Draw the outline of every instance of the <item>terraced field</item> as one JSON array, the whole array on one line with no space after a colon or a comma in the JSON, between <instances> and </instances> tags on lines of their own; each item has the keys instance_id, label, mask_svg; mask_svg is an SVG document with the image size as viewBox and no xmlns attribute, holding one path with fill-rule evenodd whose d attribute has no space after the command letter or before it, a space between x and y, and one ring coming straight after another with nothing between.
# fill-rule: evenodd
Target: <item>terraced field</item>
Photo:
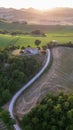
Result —
<instances>
[{"instance_id":1,"label":"terraced field","mask_svg":"<svg viewBox=\"0 0 73 130\"><path fill-rule=\"evenodd\" d=\"M23 115L27 113L34 107L38 100L42 100L40 99L49 92L54 94L58 94L61 91L63 91L67 93L72 93L73 91L73 48L59 47L58 48L54 48L52 51L53 57L53 63L50 70L49 70L45 73L30 87L25 91L17 101L14 109L14 113L20 120L23 116Z\"/></svg>"}]
</instances>

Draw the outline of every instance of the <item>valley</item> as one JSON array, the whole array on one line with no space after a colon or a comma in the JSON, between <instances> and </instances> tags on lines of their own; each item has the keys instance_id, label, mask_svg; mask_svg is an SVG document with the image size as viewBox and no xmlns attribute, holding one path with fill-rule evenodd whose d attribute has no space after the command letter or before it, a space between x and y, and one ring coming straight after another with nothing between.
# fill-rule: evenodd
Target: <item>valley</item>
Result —
<instances>
[{"instance_id":1,"label":"valley","mask_svg":"<svg viewBox=\"0 0 73 130\"><path fill-rule=\"evenodd\" d=\"M6 8L0 7L0 94L0 129L3 130L41 130L73 130L73 73L73 8L63 8L63 7L45 10L38 10L33 8L23 9L25 8L18 9L10 8ZM11 99L15 99L12 105ZM43 69L45 65L46 67L45 72ZM42 74L37 77L38 73ZM47 59L50 59L48 64ZM35 82L31 82L35 80Z\"/></svg>"}]
</instances>

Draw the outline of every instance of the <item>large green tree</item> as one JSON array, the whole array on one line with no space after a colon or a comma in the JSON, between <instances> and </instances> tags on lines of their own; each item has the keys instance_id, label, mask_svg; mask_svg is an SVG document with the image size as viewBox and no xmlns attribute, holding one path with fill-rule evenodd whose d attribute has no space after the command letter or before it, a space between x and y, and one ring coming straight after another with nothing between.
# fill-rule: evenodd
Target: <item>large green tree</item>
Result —
<instances>
[{"instance_id":1,"label":"large green tree","mask_svg":"<svg viewBox=\"0 0 73 130\"><path fill-rule=\"evenodd\" d=\"M32 112L30 112L26 115L24 117L22 121L22 126L23 130L26 128L27 128L27 124L28 126L32 126L32 130L72 130L73 128L73 95L71 94L68 95L61 93L59 95L55 96L51 95L47 95L40 103L36 105L37 106L30 111ZM28 127L28 129L29 130L30 130L30 127Z\"/></svg>"},{"instance_id":2,"label":"large green tree","mask_svg":"<svg viewBox=\"0 0 73 130\"><path fill-rule=\"evenodd\" d=\"M39 40L35 40L35 45L38 47L40 45L41 41Z\"/></svg>"}]
</instances>

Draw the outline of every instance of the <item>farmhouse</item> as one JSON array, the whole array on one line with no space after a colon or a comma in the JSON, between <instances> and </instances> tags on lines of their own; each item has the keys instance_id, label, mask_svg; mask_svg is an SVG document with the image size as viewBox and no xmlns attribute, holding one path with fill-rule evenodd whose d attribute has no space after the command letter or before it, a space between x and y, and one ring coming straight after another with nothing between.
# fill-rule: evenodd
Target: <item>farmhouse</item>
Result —
<instances>
[{"instance_id":1,"label":"farmhouse","mask_svg":"<svg viewBox=\"0 0 73 130\"><path fill-rule=\"evenodd\" d=\"M34 48L28 47L26 49L22 50L25 55L35 55L39 53L39 52L38 48Z\"/></svg>"},{"instance_id":2,"label":"farmhouse","mask_svg":"<svg viewBox=\"0 0 73 130\"><path fill-rule=\"evenodd\" d=\"M38 54L38 48L34 48L28 47L26 48L26 52L33 54L33 55Z\"/></svg>"}]
</instances>

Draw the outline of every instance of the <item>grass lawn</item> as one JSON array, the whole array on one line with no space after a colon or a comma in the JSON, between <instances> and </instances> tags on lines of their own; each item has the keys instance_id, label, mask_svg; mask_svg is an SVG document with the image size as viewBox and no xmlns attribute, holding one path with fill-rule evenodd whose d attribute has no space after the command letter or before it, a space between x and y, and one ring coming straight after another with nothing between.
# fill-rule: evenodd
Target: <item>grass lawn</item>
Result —
<instances>
[{"instance_id":1,"label":"grass lawn","mask_svg":"<svg viewBox=\"0 0 73 130\"><path fill-rule=\"evenodd\" d=\"M6 47L10 45L12 45L16 43L19 38L17 37L13 37L10 35L6 35L0 34L0 46L1 48Z\"/></svg>"},{"instance_id":2,"label":"grass lawn","mask_svg":"<svg viewBox=\"0 0 73 130\"><path fill-rule=\"evenodd\" d=\"M60 43L65 43L69 41L72 41L73 43L73 26L59 25L39 25L31 24L33 25L27 24L27 25L12 23L4 23L0 22L0 30L6 30L11 33L12 32L18 30L23 32L23 33L27 32L27 33L31 32L35 30L40 30L42 32L46 33L46 37L41 37L26 35L22 36L24 35L18 36L4 35L0 34L0 48L6 47L10 45L14 45L12 44L16 45L25 46L25 47L29 45L33 47L35 47L34 41L37 39L41 40L41 42L40 46L47 44L48 42L52 40L56 40Z\"/></svg>"},{"instance_id":3,"label":"grass lawn","mask_svg":"<svg viewBox=\"0 0 73 130\"><path fill-rule=\"evenodd\" d=\"M44 45L51 41L52 40L56 40L60 43L67 43L68 41L72 41L73 43L73 33L49 33L51 34L46 34L46 37L42 37L34 36L26 35L22 36L24 35L19 36L15 36L7 35L0 34L0 48L6 47L10 45L20 45L20 47L22 46L26 46L25 47L29 45L33 47L35 47L34 41L37 39L41 40L41 42L40 46Z\"/></svg>"}]
</instances>

